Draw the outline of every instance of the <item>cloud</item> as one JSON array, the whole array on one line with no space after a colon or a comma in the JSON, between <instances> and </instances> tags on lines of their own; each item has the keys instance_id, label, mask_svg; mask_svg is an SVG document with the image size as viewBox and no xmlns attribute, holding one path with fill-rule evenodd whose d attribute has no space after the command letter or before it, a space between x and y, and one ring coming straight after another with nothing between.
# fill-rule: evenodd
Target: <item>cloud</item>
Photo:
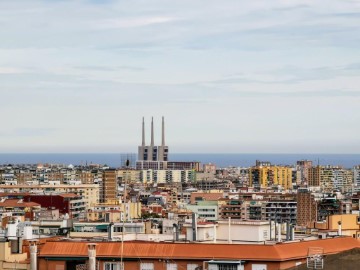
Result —
<instances>
[{"instance_id":1,"label":"cloud","mask_svg":"<svg viewBox=\"0 0 360 270\"><path fill-rule=\"evenodd\" d=\"M153 25L162 24L172 22L179 19L176 19L178 18L157 16L158 17L140 17L121 19L115 18L117 19L107 19L95 22L94 24L94 28L102 30L106 29L129 28L142 27Z\"/></svg>"},{"instance_id":2,"label":"cloud","mask_svg":"<svg viewBox=\"0 0 360 270\"><path fill-rule=\"evenodd\" d=\"M90 65L86 66L76 66L73 68L83 70L103 71L105 72L110 71L119 71L123 70L134 71L144 71L145 69L145 68L134 66L93 66Z\"/></svg>"}]
</instances>

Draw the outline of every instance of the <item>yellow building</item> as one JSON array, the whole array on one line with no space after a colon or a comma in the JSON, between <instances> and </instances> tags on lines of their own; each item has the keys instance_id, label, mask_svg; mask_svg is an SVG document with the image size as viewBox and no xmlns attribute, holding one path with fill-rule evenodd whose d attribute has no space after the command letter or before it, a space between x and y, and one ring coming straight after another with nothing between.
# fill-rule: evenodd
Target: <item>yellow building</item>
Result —
<instances>
[{"instance_id":1,"label":"yellow building","mask_svg":"<svg viewBox=\"0 0 360 270\"><path fill-rule=\"evenodd\" d=\"M339 230L339 225L341 225L341 235L346 236L350 236L354 238L360 239L360 220L358 215L356 214L342 214L338 215L333 215L326 217L326 221L320 222L316 222L315 224L315 228L319 230L319 233L324 232L332 233L338 234Z\"/></svg>"},{"instance_id":2,"label":"yellow building","mask_svg":"<svg viewBox=\"0 0 360 270\"><path fill-rule=\"evenodd\" d=\"M98 204L88 210L87 215L87 221L99 221L104 220L108 222L119 222L124 220L128 220L137 219L141 218L141 206L142 208L141 202L129 202L125 203L118 203L114 204L108 203L104 203Z\"/></svg>"},{"instance_id":3,"label":"yellow building","mask_svg":"<svg viewBox=\"0 0 360 270\"><path fill-rule=\"evenodd\" d=\"M15 244L14 242L10 242L4 241L5 242L0 242L0 269L6 270L15 269L30 269L30 265L25 261L29 258L26 252L20 252L16 253L12 252L11 248L11 244Z\"/></svg>"},{"instance_id":4,"label":"yellow building","mask_svg":"<svg viewBox=\"0 0 360 270\"><path fill-rule=\"evenodd\" d=\"M281 185L285 189L292 189L292 172L291 168L283 166L257 166L250 168L249 172L250 186L262 188Z\"/></svg>"},{"instance_id":5,"label":"yellow building","mask_svg":"<svg viewBox=\"0 0 360 270\"><path fill-rule=\"evenodd\" d=\"M128 169L121 169L117 171L117 176L120 181L122 183L126 181L126 183L136 183L140 181L140 170Z\"/></svg>"}]
</instances>

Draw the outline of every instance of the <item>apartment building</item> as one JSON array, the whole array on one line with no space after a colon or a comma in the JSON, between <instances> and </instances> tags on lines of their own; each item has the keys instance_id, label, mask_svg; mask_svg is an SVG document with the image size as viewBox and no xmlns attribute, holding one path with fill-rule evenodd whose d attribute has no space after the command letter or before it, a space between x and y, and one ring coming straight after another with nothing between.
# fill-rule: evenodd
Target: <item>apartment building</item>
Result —
<instances>
[{"instance_id":1,"label":"apartment building","mask_svg":"<svg viewBox=\"0 0 360 270\"><path fill-rule=\"evenodd\" d=\"M313 164L312 161L306 160L299 160L301 161L297 161L296 168L296 184L299 186L304 186L308 185L309 177L309 169L312 168Z\"/></svg>"},{"instance_id":2,"label":"apartment building","mask_svg":"<svg viewBox=\"0 0 360 270\"><path fill-rule=\"evenodd\" d=\"M356 191L360 191L360 165L356 166L354 166L353 171L354 177L353 175L354 181L354 190Z\"/></svg>"},{"instance_id":3,"label":"apartment building","mask_svg":"<svg viewBox=\"0 0 360 270\"><path fill-rule=\"evenodd\" d=\"M203 219L209 221L215 221L219 219L219 202L217 201L198 201L197 204L191 205L186 205L185 208L197 214L198 219Z\"/></svg>"},{"instance_id":4,"label":"apartment building","mask_svg":"<svg viewBox=\"0 0 360 270\"><path fill-rule=\"evenodd\" d=\"M340 166L317 166L309 169L309 186L316 186L320 187L323 191L328 192L332 192L333 190L337 190L343 192L348 192L352 190L352 186L354 182L354 172L350 170L344 168Z\"/></svg>"},{"instance_id":5,"label":"apartment building","mask_svg":"<svg viewBox=\"0 0 360 270\"><path fill-rule=\"evenodd\" d=\"M310 191L310 190L303 188L305 189L298 189L297 198L297 226L311 227L313 224L317 219L317 203L314 196Z\"/></svg>"},{"instance_id":6,"label":"apartment building","mask_svg":"<svg viewBox=\"0 0 360 270\"><path fill-rule=\"evenodd\" d=\"M235 219L241 219L242 217L241 215L242 211L242 207L243 201L238 199L223 199L220 207L220 211L219 215L222 219L226 219L230 218Z\"/></svg>"},{"instance_id":7,"label":"apartment building","mask_svg":"<svg viewBox=\"0 0 360 270\"><path fill-rule=\"evenodd\" d=\"M37 203L33 202L24 202L24 200L20 199L10 199L2 198L0 201L0 213L1 221L3 218L7 218L14 217L18 218L22 221L25 221L26 219L33 220L37 218L37 212L38 214L41 210L41 205Z\"/></svg>"},{"instance_id":8,"label":"apartment building","mask_svg":"<svg viewBox=\"0 0 360 270\"><path fill-rule=\"evenodd\" d=\"M102 191L100 195L100 202L105 203L114 203L118 200L117 195L118 187L117 174L115 169L110 169L110 168L103 171L102 184Z\"/></svg>"},{"instance_id":9,"label":"apartment building","mask_svg":"<svg viewBox=\"0 0 360 270\"><path fill-rule=\"evenodd\" d=\"M292 189L292 170L290 167L278 166L264 166L260 165L260 166L251 167L249 171L249 185L259 189L269 187L276 186L280 186L286 189ZM268 163L264 165L269 165Z\"/></svg>"},{"instance_id":10,"label":"apartment building","mask_svg":"<svg viewBox=\"0 0 360 270\"><path fill-rule=\"evenodd\" d=\"M88 184L70 185L60 184L58 185L24 185L0 186L0 192L9 193L21 193L44 194L60 194L73 193L83 197L85 203L85 207L89 208L93 205L97 204L99 201L99 186L95 184Z\"/></svg>"},{"instance_id":11,"label":"apartment building","mask_svg":"<svg viewBox=\"0 0 360 270\"><path fill-rule=\"evenodd\" d=\"M296 224L297 214L297 202L295 201L288 201L282 200L284 201L269 201L265 203L265 215L263 219L266 220L272 220L277 222L278 223L285 223Z\"/></svg>"},{"instance_id":12,"label":"apartment building","mask_svg":"<svg viewBox=\"0 0 360 270\"><path fill-rule=\"evenodd\" d=\"M141 170L140 173L140 181L145 184L152 183L164 184L167 183L167 184L174 183L183 183L194 182L196 178L196 172L193 170Z\"/></svg>"}]
</instances>

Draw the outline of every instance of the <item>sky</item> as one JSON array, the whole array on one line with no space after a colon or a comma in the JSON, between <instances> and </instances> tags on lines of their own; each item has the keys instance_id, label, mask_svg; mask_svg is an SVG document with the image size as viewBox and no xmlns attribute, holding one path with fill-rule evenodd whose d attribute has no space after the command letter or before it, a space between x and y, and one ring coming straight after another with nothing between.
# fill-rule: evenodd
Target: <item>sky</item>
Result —
<instances>
[{"instance_id":1,"label":"sky","mask_svg":"<svg viewBox=\"0 0 360 270\"><path fill-rule=\"evenodd\" d=\"M153 116L155 127L155 143L161 143L161 115L166 119L166 142L172 153L360 153L360 0L254 0L250 1L236 0L146 0L118 1L106 0L70 1L54 0L0 0L0 153L103 153L136 152L141 140L141 120L145 116L147 137L145 142L150 143L150 123Z\"/></svg>"}]
</instances>

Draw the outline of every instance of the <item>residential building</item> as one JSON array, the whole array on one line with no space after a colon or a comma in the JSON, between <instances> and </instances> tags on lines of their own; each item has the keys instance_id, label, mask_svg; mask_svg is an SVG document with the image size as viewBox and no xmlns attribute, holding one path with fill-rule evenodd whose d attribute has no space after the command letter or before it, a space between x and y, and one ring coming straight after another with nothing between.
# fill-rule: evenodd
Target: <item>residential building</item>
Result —
<instances>
[{"instance_id":1,"label":"residential building","mask_svg":"<svg viewBox=\"0 0 360 270\"><path fill-rule=\"evenodd\" d=\"M277 222L278 223L285 223L296 224L297 214L297 202L295 201L288 201L284 200L282 201L269 201L265 203L265 220L272 220Z\"/></svg>"},{"instance_id":2,"label":"residential building","mask_svg":"<svg viewBox=\"0 0 360 270\"><path fill-rule=\"evenodd\" d=\"M209 221L215 221L219 219L219 202L217 201L198 201L197 204L189 205L185 205L186 209L190 210L195 213L196 213L198 218L201 219Z\"/></svg>"},{"instance_id":3,"label":"residential building","mask_svg":"<svg viewBox=\"0 0 360 270\"><path fill-rule=\"evenodd\" d=\"M105 203L114 203L118 200L117 195L118 185L117 178L117 174L115 169L110 169L110 168L103 171L102 184L102 193L100 197L100 202Z\"/></svg>"},{"instance_id":4,"label":"residential building","mask_svg":"<svg viewBox=\"0 0 360 270\"><path fill-rule=\"evenodd\" d=\"M314 196L309 189L301 188L302 189L298 189L297 198L297 225L300 226L308 227L312 227L314 223L317 219L317 203Z\"/></svg>"},{"instance_id":5,"label":"residential building","mask_svg":"<svg viewBox=\"0 0 360 270\"><path fill-rule=\"evenodd\" d=\"M276 186L280 186L286 189L292 189L292 171L290 167L278 166L269 166L259 166L251 167L249 171L249 185L259 189L269 187Z\"/></svg>"},{"instance_id":6,"label":"residential building","mask_svg":"<svg viewBox=\"0 0 360 270\"><path fill-rule=\"evenodd\" d=\"M352 190L352 186L354 181L354 172L350 170L344 168L340 166L331 166L319 166L313 167L309 169L309 186L319 186L323 191L327 192L331 192L335 190L343 192L348 192Z\"/></svg>"},{"instance_id":7,"label":"residential building","mask_svg":"<svg viewBox=\"0 0 360 270\"><path fill-rule=\"evenodd\" d=\"M82 196L84 200L86 208L89 208L93 205L99 203L99 185L95 184L83 184L75 185L60 184L56 185L20 185L4 186L0 186L0 192L9 193L22 193L45 194L54 194L73 193Z\"/></svg>"},{"instance_id":8,"label":"residential building","mask_svg":"<svg viewBox=\"0 0 360 270\"><path fill-rule=\"evenodd\" d=\"M306 186L308 185L309 177L309 169L312 168L312 161L308 160L299 160L301 161L297 161L296 168L296 184L299 186Z\"/></svg>"}]
</instances>

